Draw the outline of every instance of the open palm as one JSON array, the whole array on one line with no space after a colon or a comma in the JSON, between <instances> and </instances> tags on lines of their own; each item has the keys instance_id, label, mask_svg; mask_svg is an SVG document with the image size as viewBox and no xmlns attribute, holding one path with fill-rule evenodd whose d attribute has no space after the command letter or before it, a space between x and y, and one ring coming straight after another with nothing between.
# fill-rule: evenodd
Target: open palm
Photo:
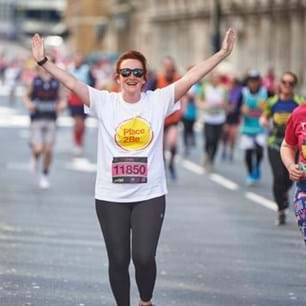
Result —
<instances>
[{"instance_id":1,"label":"open palm","mask_svg":"<svg viewBox=\"0 0 306 306\"><path fill-rule=\"evenodd\" d=\"M226 55L228 55L232 52L235 40L235 32L230 28L226 33L225 37L223 41L221 50L223 50L224 51Z\"/></svg>"},{"instance_id":2,"label":"open palm","mask_svg":"<svg viewBox=\"0 0 306 306\"><path fill-rule=\"evenodd\" d=\"M39 34L35 34L32 38L32 54L36 62L41 61L44 57L45 56L44 45L43 39L41 38Z\"/></svg>"}]
</instances>

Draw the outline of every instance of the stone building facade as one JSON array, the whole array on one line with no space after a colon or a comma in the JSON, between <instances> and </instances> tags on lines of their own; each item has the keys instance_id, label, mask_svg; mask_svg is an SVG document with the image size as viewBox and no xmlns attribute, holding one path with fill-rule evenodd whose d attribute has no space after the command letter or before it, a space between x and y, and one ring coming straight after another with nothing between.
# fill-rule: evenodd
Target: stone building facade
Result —
<instances>
[{"instance_id":1,"label":"stone building facade","mask_svg":"<svg viewBox=\"0 0 306 306\"><path fill-rule=\"evenodd\" d=\"M269 67L274 67L277 75L287 70L291 70L297 73L302 82L306 83L306 42L306 1L302 0L220 0L220 28L223 35L228 27L234 28L237 33L237 40L234 52L228 60L232 71L241 76L250 68L257 68L264 74ZM177 59L181 69L206 57L212 52L212 37L215 31L214 22L214 15L218 1L214 0L198 1L170 0L148 1L147 14L142 17L144 26L138 26L138 32L135 36L134 45L145 52L152 61L153 66L157 66L162 56L166 54L170 54Z\"/></svg>"},{"instance_id":2,"label":"stone building facade","mask_svg":"<svg viewBox=\"0 0 306 306\"><path fill-rule=\"evenodd\" d=\"M104 2L104 16L107 26L103 37L105 51L121 51L132 48L140 50L147 56L152 67L157 69L163 56L170 55L176 59L180 70L209 56L212 52L212 37L216 30L215 23L217 6L219 2L220 30L222 37L228 27L234 28L237 33L237 41L234 52L228 60L228 68L241 77L249 68L257 68L264 74L269 67L274 67L277 76L286 70L291 70L297 73L302 82L306 84L306 42L306 0L157 0L105 0L98 3Z\"/></svg>"}]
</instances>

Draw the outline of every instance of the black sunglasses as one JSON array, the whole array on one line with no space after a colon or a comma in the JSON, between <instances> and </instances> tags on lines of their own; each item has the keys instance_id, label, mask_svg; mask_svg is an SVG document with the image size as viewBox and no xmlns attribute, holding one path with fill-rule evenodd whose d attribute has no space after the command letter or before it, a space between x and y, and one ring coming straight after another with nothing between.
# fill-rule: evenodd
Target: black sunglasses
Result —
<instances>
[{"instance_id":1,"label":"black sunglasses","mask_svg":"<svg viewBox=\"0 0 306 306\"><path fill-rule=\"evenodd\" d=\"M138 68L132 69L128 68L124 68L119 70L120 75L124 77L129 77L132 72L134 76L139 78L143 76L144 74L144 69Z\"/></svg>"}]
</instances>

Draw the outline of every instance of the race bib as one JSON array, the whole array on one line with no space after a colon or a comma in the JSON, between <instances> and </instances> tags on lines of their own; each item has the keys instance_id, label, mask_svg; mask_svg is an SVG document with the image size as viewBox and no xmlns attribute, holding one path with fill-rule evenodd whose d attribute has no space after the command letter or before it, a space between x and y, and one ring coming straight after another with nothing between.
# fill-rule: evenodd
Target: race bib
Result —
<instances>
[{"instance_id":1,"label":"race bib","mask_svg":"<svg viewBox=\"0 0 306 306\"><path fill-rule=\"evenodd\" d=\"M147 165L147 157L114 157L112 163L112 182L118 184L132 184L147 183L147 176L148 172Z\"/></svg>"}]
</instances>

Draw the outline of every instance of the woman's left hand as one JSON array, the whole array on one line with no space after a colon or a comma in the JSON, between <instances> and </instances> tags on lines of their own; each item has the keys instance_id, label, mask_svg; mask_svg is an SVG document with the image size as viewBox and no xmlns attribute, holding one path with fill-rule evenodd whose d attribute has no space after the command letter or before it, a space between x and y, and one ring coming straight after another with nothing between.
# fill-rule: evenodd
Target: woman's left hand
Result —
<instances>
[{"instance_id":1,"label":"woman's left hand","mask_svg":"<svg viewBox=\"0 0 306 306\"><path fill-rule=\"evenodd\" d=\"M227 32L226 33L225 37L223 41L222 46L220 51L226 56L230 55L233 49L234 44L235 40L235 33L233 29L229 28Z\"/></svg>"}]
</instances>

